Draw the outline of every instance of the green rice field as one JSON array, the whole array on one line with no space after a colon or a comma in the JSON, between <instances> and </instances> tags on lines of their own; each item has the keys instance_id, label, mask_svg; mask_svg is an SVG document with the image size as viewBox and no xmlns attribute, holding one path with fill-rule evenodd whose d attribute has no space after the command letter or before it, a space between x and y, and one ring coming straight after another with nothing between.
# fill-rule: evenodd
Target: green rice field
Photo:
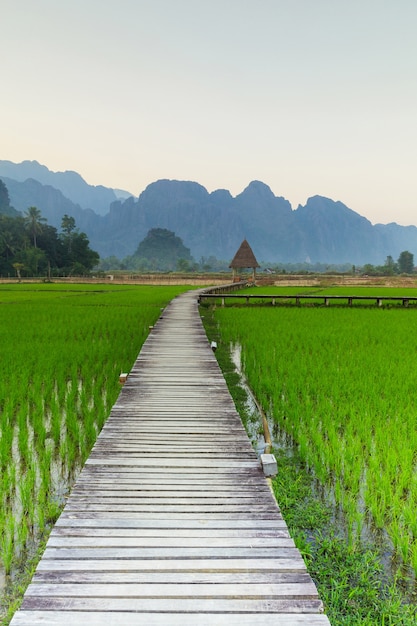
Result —
<instances>
[{"instance_id":1,"label":"green rice field","mask_svg":"<svg viewBox=\"0 0 417 626\"><path fill-rule=\"evenodd\" d=\"M241 346L243 369L251 388L273 423L278 445L283 440L294 443L302 457L344 512L348 522L349 536L352 542L372 532L389 540L397 568L406 568L413 577L417 571L417 311L394 304L379 308L364 301L351 307L336 304L308 306L232 305L227 301L225 308L217 306L215 312L222 343ZM298 289L298 292L355 295L404 295L404 289L364 288ZM294 293L298 288L248 290L247 293ZM406 289L407 296L417 296L417 289Z\"/></svg>"},{"instance_id":2,"label":"green rice field","mask_svg":"<svg viewBox=\"0 0 417 626\"><path fill-rule=\"evenodd\" d=\"M149 331L168 302L187 287L125 286L29 284L0 285L0 572L7 587L14 575L36 550L38 542L58 516L70 487L88 455L120 391L119 374L130 370Z\"/></svg>"}]
</instances>

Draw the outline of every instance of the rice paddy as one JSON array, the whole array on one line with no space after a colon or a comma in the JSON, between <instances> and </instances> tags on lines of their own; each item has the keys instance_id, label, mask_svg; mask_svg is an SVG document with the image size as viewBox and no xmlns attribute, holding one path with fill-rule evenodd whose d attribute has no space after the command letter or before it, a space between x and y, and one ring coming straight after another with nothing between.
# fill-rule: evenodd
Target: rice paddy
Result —
<instances>
[{"instance_id":1,"label":"rice paddy","mask_svg":"<svg viewBox=\"0 0 417 626\"><path fill-rule=\"evenodd\" d=\"M119 374L129 371L149 331L168 302L187 287L165 287L77 285L19 285L0 285L0 568L9 578L35 550L39 539L59 515L69 489L88 455L120 391Z\"/></svg>"},{"instance_id":2,"label":"rice paddy","mask_svg":"<svg viewBox=\"0 0 417 626\"><path fill-rule=\"evenodd\" d=\"M276 435L294 443L305 461L345 513L348 523L350 541L355 542L371 529L377 537L388 538L392 546L394 567L417 575L417 410L416 405L417 383L417 318L415 312L394 304L383 308L358 304L351 308L332 304L332 306L258 306L217 308L215 312L223 342L241 345L244 372L255 395L274 422ZM404 290L365 289L351 288L352 293L375 295L404 295ZM408 289L406 294L417 295L416 290ZM338 293L335 289L326 288L325 292ZM347 294L347 289L339 289L340 293Z\"/></svg>"}]
</instances>

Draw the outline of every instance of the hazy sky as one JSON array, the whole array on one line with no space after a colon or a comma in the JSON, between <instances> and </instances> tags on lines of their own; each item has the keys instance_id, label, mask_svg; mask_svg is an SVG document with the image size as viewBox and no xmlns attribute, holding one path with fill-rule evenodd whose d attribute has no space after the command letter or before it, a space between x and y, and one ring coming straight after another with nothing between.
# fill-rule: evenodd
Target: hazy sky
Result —
<instances>
[{"instance_id":1,"label":"hazy sky","mask_svg":"<svg viewBox=\"0 0 417 626\"><path fill-rule=\"evenodd\" d=\"M14 161L37 160L54 171L76 170L87 182L126 189L137 195L150 183L161 178L198 181L210 191L226 187L236 196L255 178L269 185L275 195L286 197L295 208L317 193L341 201L373 222L417 224L417 0L36 0L3 0L1 8L0 68L0 158Z\"/></svg>"}]
</instances>

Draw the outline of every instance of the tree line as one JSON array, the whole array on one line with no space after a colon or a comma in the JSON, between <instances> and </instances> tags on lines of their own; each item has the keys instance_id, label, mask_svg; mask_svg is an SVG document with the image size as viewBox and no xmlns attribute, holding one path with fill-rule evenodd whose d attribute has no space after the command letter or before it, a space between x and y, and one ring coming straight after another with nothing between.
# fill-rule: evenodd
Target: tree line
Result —
<instances>
[{"instance_id":1,"label":"tree line","mask_svg":"<svg viewBox=\"0 0 417 626\"><path fill-rule=\"evenodd\" d=\"M365 264L361 269L361 274L373 275L392 276L402 274L410 274L414 273L414 255L407 250L401 252L397 261L394 260L392 256L387 256L385 263L381 266L377 266L369 264Z\"/></svg>"},{"instance_id":2,"label":"tree line","mask_svg":"<svg viewBox=\"0 0 417 626\"><path fill-rule=\"evenodd\" d=\"M49 277L58 276L83 275L87 274L98 264L99 254L90 248L89 241L85 233L79 231L73 217L64 214L62 219L60 232L54 227L48 224L38 208L34 206L29 207L23 214L17 213L10 205L7 189L0 179L0 276L42 276Z\"/></svg>"}]
</instances>

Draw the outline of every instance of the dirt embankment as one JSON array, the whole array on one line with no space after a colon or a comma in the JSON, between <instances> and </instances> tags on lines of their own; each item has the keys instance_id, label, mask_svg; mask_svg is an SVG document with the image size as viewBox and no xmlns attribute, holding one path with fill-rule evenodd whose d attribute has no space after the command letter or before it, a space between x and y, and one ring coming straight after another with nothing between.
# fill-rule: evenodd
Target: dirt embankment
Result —
<instances>
[{"instance_id":1,"label":"dirt embankment","mask_svg":"<svg viewBox=\"0 0 417 626\"><path fill-rule=\"evenodd\" d=\"M311 287L350 286L397 287L402 288L413 287L417 288L417 277L405 276L382 277L337 275L294 275L285 274L268 276L257 275L256 282L257 287L268 286L290 286ZM196 275L188 274L118 274L114 273L99 277L53 277L50 282L66 284L77 283L102 284L134 284L157 285L178 285L203 286L226 285L232 283L232 277L228 274L200 274ZM34 283L49 282L44 278L22 278L20 283ZM18 282L17 278L0 278L0 283L14 283Z\"/></svg>"},{"instance_id":2,"label":"dirt embankment","mask_svg":"<svg viewBox=\"0 0 417 626\"><path fill-rule=\"evenodd\" d=\"M342 286L363 286L376 287L380 286L406 288L417 288L417 277L402 276L384 277L332 275L281 275L273 277L261 278L257 281L257 286L315 286L319 287Z\"/></svg>"}]
</instances>

